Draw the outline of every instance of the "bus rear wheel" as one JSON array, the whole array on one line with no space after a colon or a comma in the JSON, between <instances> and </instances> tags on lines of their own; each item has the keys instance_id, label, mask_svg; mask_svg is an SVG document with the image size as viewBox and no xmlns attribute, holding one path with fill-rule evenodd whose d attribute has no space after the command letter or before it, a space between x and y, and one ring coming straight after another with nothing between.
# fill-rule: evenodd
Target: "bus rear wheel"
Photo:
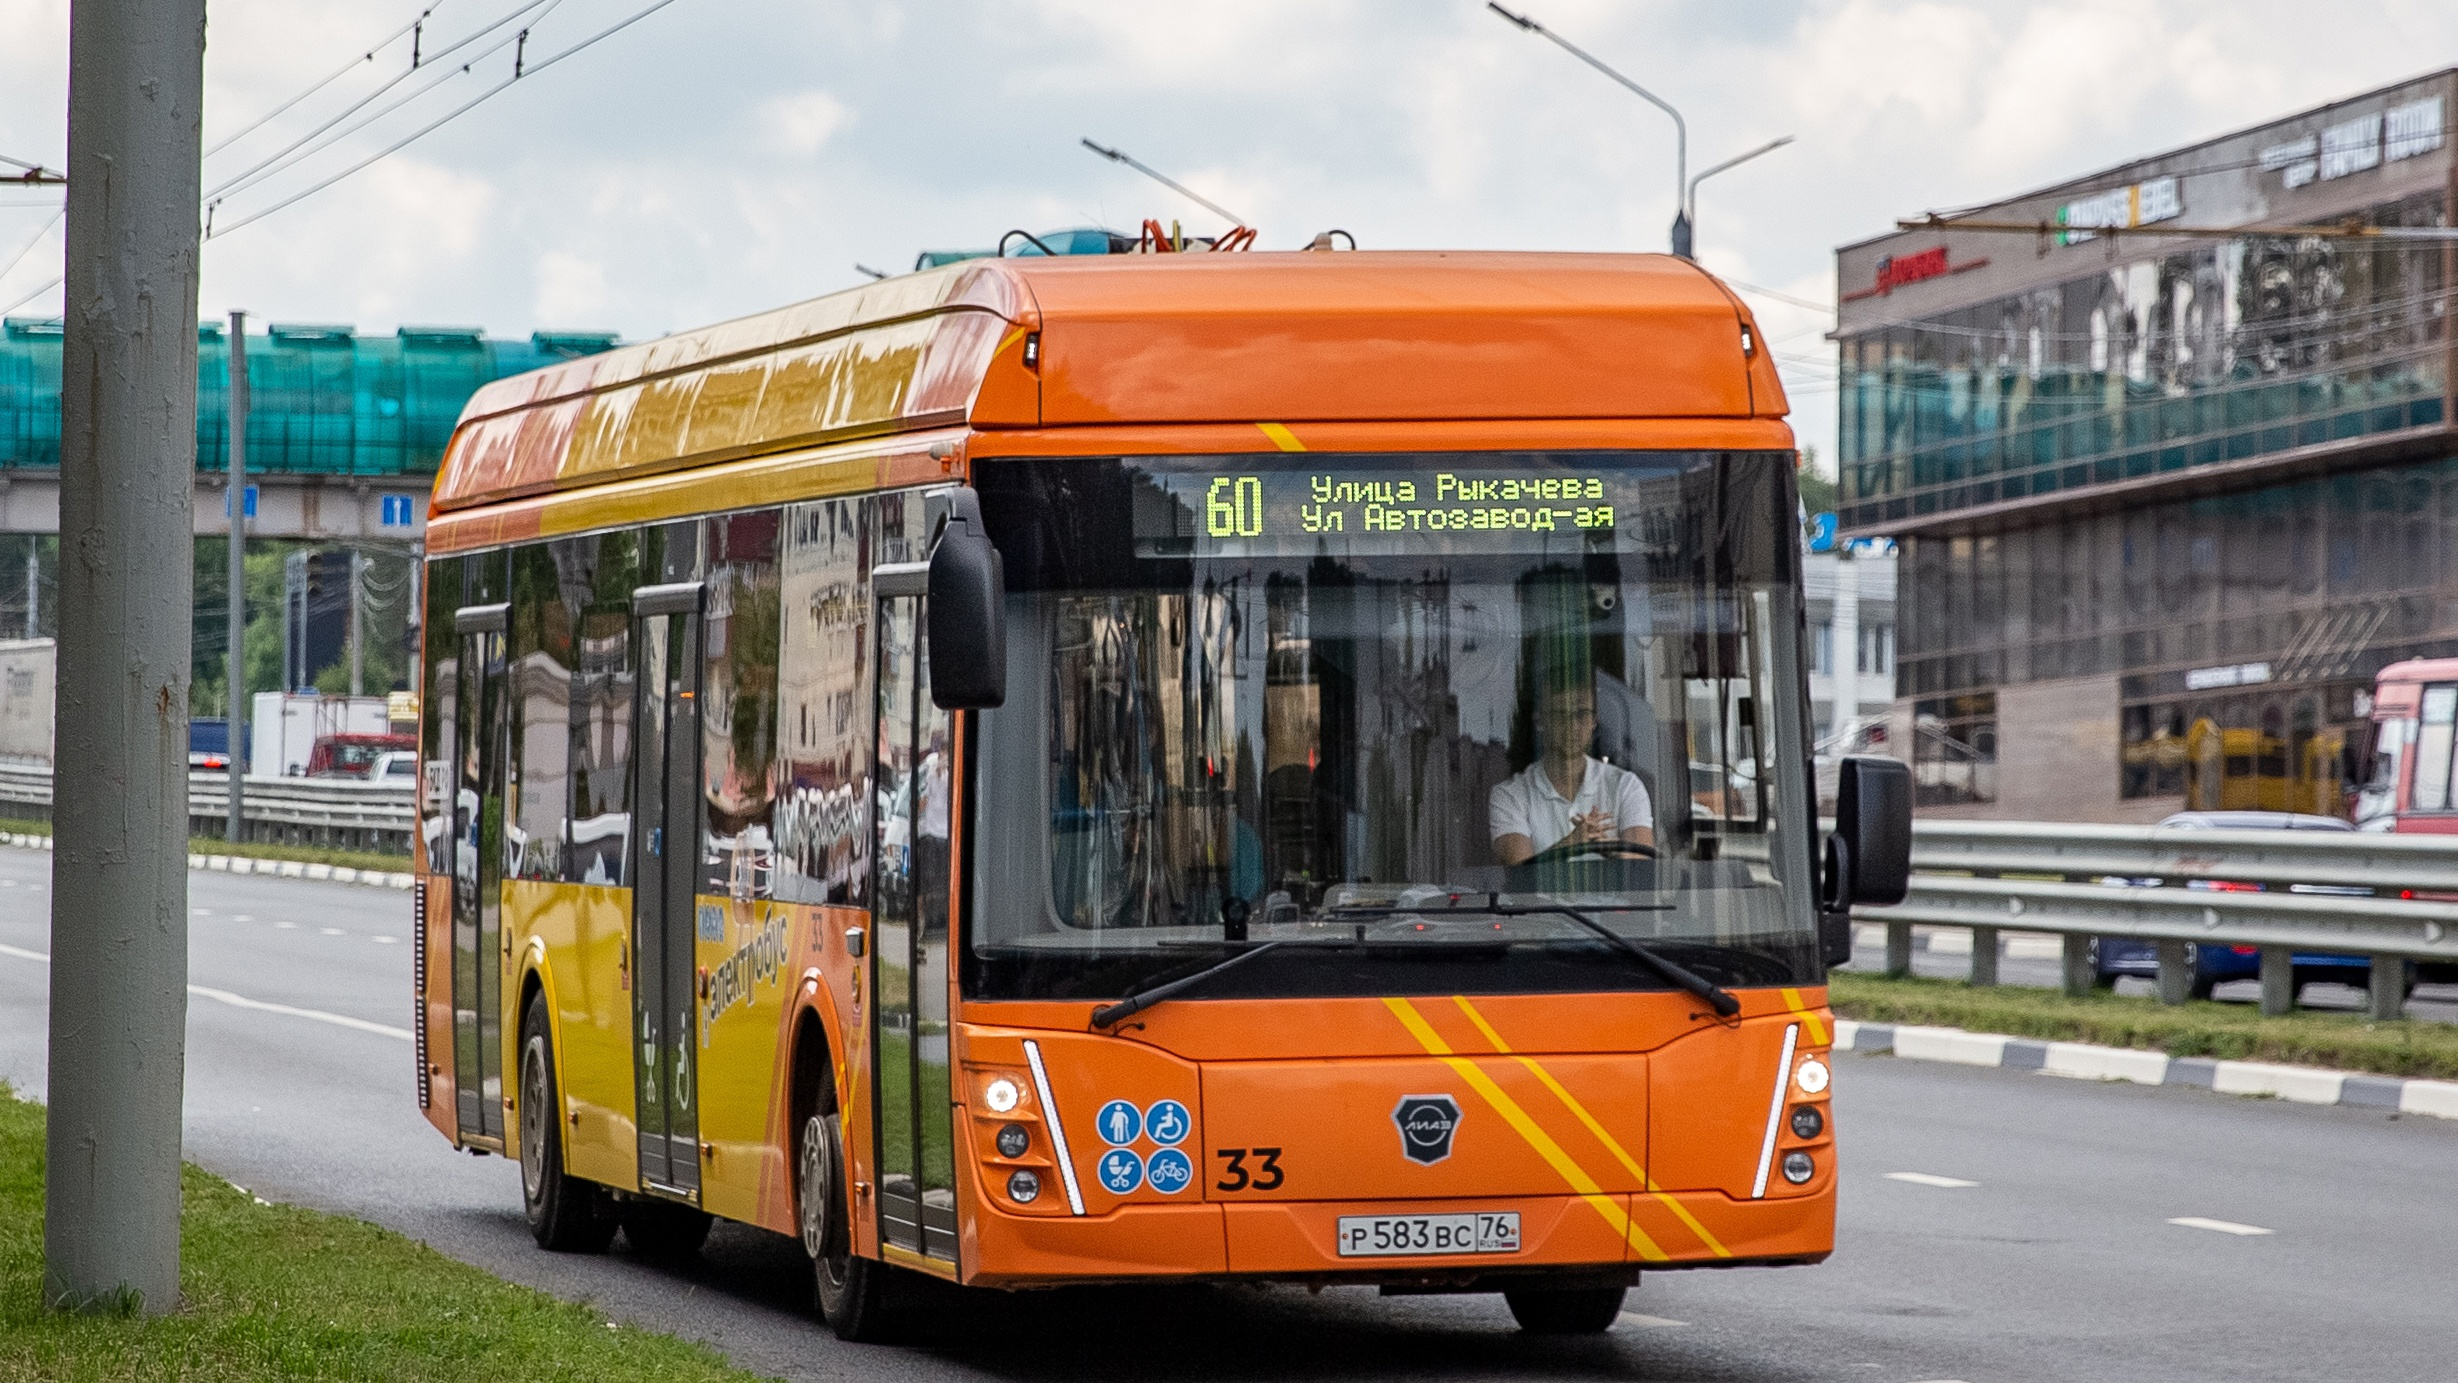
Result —
<instances>
[{"instance_id":1,"label":"bus rear wheel","mask_svg":"<svg viewBox=\"0 0 2458 1383\"><path fill-rule=\"evenodd\" d=\"M884 1334L888 1266L852 1253L850 1243L850 1205L846 1192L840 1117L832 1111L811 1113L802 1129L797 1160L797 1198L802 1241L813 1263L817 1309L839 1337L851 1342L877 1342Z\"/></svg>"},{"instance_id":2,"label":"bus rear wheel","mask_svg":"<svg viewBox=\"0 0 2458 1383\"><path fill-rule=\"evenodd\" d=\"M595 1253L606 1249L615 1228L604 1191L595 1184L567 1174L563 1166L559 1093L555 1079L551 1042L543 998L533 997L523 1015L519 1075L519 1151L526 1217L538 1245L551 1251Z\"/></svg>"},{"instance_id":3,"label":"bus rear wheel","mask_svg":"<svg viewBox=\"0 0 2458 1383\"><path fill-rule=\"evenodd\" d=\"M1531 1287L1506 1289L1503 1294L1510 1311L1523 1331L1537 1335L1565 1335L1598 1334L1610 1329L1620 1314L1627 1290L1625 1286Z\"/></svg>"}]
</instances>

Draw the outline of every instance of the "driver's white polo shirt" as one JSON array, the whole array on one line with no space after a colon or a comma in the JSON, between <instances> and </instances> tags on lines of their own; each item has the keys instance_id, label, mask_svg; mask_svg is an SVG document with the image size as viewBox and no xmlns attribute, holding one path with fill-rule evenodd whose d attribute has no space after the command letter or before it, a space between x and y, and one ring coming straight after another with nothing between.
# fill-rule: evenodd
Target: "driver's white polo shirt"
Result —
<instances>
[{"instance_id":1,"label":"driver's white polo shirt","mask_svg":"<svg viewBox=\"0 0 2458 1383\"><path fill-rule=\"evenodd\" d=\"M1565 800L1548 777L1542 759L1494 786L1489 796L1490 835L1497 840L1508 833L1526 836L1540 853L1570 835L1572 817L1603 812L1609 835L1616 836L1635 827L1653 829L1652 805L1644 784L1636 774L1590 756L1575 800Z\"/></svg>"}]
</instances>

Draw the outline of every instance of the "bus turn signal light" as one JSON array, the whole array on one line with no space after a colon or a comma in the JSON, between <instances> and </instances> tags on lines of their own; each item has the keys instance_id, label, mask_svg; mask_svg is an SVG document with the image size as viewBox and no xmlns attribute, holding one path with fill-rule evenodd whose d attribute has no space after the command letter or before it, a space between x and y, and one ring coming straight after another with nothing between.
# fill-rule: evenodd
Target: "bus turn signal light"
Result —
<instances>
[{"instance_id":1,"label":"bus turn signal light","mask_svg":"<svg viewBox=\"0 0 2458 1383\"><path fill-rule=\"evenodd\" d=\"M1019 1087L1012 1079L1002 1076L990 1080L984 1088L983 1095L986 1104L992 1112L1003 1114L1014 1110L1020 1102L1021 1092Z\"/></svg>"},{"instance_id":2,"label":"bus turn signal light","mask_svg":"<svg viewBox=\"0 0 2458 1383\"><path fill-rule=\"evenodd\" d=\"M1794 1108L1790 1116L1790 1127L1795 1136L1804 1140L1816 1139L1823 1131L1823 1116L1815 1106L1803 1105Z\"/></svg>"},{"instance_id":3,"label":"bus turn signal light","mask_svg":"<svg viewBox=\"0 0 2458 1383\"><path fill-rule=\"evenodd\" d=\"M1001 1127L996 1134L996 1145L1000 1154L1008 1158L1021 1158L1030 1148L1030 1132L1023 1124L1009 1124Z\"/></svg>"},{"instance_id":4,"label":"bus turn signal light","mask_svg":"<svg viewBox=\"0 0 2458 1383\"><path fill-rule=\"evenodd\" d=\"M1823 1092L1829 1084L1830 1073L1826 1064L1815 1057L1809 1057L1800 1062L1796 1070L1796 1080L1799 1087L1804 1093L1814 1096Z\"/></svg>"}]
</instances>

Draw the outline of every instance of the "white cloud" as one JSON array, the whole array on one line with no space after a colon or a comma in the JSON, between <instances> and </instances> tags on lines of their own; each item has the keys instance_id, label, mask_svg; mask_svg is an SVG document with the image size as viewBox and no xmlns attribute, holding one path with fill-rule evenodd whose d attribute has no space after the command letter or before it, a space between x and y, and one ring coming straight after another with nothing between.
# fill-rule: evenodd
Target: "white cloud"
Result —
<instances>
[{"instance_id":1,"label":"white cloud","mask_svg":"<svg viewBox=\"0 0 2458 1383\"><path fill-rule=\"evenodd\" d=\"M828 91L813 89L771 99L761 109L759 124L775 148L789 155L806 158L816 155L832 136L851 122L854 113Z\"/></svg>"},{"instance_id":2,"label":"white cloud","mask_svg":"<svg viewBox=\"0 0 2458 1383\"><path fill-rule=\"evenodd\" d=\"M536 273L537 288L534 311L539 324L579 325L596 321L611 305L605 265L558 248L539 257Z\"/></svg>"}]
</instances>

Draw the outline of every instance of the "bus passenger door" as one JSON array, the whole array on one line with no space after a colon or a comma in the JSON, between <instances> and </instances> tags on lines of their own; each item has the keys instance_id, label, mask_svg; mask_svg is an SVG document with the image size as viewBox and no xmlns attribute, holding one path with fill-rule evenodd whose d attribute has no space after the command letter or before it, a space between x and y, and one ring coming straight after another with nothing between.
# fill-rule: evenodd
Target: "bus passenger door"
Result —
<instances>
[{"instance_id":1,"label":"bus passenger door","mask_svg":"<svg viewBox=\"0 0 2458 1383\"><path fill-rule=\"evenodd\" d=\"M452 927L455 1091L460 1138L502 1141L505 1132L502 1074L501 1019L503 958L500 908L508 683L505 644L508 606L499 604L457 610L454 628L459 639L455 717L451 738L455 760L447 772L453 796Z\"/></svg>"},{"instance_id":2,"label":"bus passenger door","mask_svg":"<svg viewBox=\"0 0 2458 1383\"><path fill-rule=\"evenodd\" d=\"M875 1162L882 1241L953 1264L957 1247L949 1025L950 791L950 716L932 703L923 631L927 564L899 564L874 570L878 656L874 785L877 831L873 898Z\"/></svg>"},{"instance_id":3,"label":"bus passenger door","mask_svg":"<svg viewBox=\"0 0 2458 1383\"><path fill-rule=\"evenodd\" d=\"M637 731L633 749L634 910L631 953L640 1178L646 1188L695 1199L699 1188L694 953L694 903L698 876L701 797L698 704L702 587L692 582L635 591L633 645L637 653Z\"/></svg>"}]
</instances>

